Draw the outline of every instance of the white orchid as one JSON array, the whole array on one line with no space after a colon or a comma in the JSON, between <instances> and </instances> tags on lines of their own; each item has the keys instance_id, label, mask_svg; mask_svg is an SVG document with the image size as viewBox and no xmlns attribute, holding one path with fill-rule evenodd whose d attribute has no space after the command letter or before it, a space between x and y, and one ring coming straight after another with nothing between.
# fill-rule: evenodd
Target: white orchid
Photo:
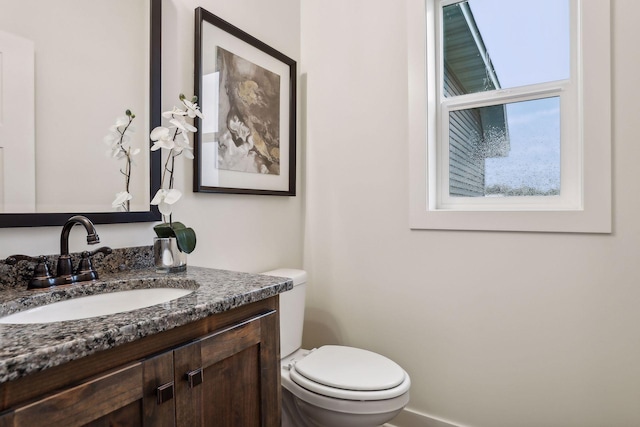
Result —
<instances>
[{"instance_id":1,"label":"white orchid","mask_svg":"<svg viewBox=\"0 0 640 427\"><path fill-rule=\"evenodd\" d=\"M165 222L154 227L158 237L176 237L179 249L184 252L189 253L194 250L196 243L196 236L194 230L185 226L181 223L173 221L171 217L174 204L181 198L182 194L179 190L173 188L174 183L173 176L175 169L175 159L181 155L189 159L194 159L189 139L189 133L197 131L196 127L186 121L187 117L191 119L196 117L203 118L195 99L187 101L184 95L180 94L180 100L186 109L181 109L174 106L172 110L162 113L163 118L168 119L170 126L158 126L151 131L150 138L153 142L152 151L167 150L160 188L150 203L157 206ZM164 218L169 216L169 221Z\"/></svg>"},{"instance_id":2,"label":"white orchid","mask_svg":"<svg viewBox=\"0 0 640 427\"><path fill-rule=\"evenodd\" d=\"M172 205L174 204L181 198L182 194L179 190L175 189L164 189L160 188L150 203L157 206L162 215L167 216L172 215Z\"/></svg>"},{"instance_id":3,"label":"white orchid","mask_svg":"<svg viewBox=\"0 0 640 427\"><path fill-rule=\"evenodd\" d=\"M116 197L112 203L112 207L114 208L118 208L126 211L127 207L126 202L127 202L132 199L132 195L126 191L121 191L123 192L116 193Z\"/></svg>"},{"instance_id":4,"label":"white orchid","mask_svg":"<svg viewBox=\"0 0 640 427\"><path fill-rule=\"evenodd\" d=\"M112 203L112 207L121 209L129 212L131 196L129 192L131 173L131 168L134 163L132 158L141 151L139 148L132 148L130 144L130 134L135 130L131 125L135 116L130 110L126 110L126 116L116 118L116 123L109 128L109 132L103 139L104 143L108 145L109 149L107 155L117 160L126 159L125 166L119 171L125 176L125 191L116 194L116 198Z\"/></svg>"},{"instance_id":5,"label":"white orchid","mask_svg":"<svg viewBox=\"0 0 640 427\"><path fill-rule=\"evenodd\" d=\"M174 148L175 144L173 140L175 139L172 135L171 129L161 126L154 128L150 134L150 139L155 143L151 148L152 151L156 151L159 149L166 149L170 150Z\"/></svg>"},{"instance_id":6,"label":"white orchid","mask_svg":"<svg viewBox=\"0 0 640 427\"><path fill-rule=\"evenodd\" d=\"M200 107L194 102L189 101L185 98L181 99L186 108L187 106L187 115L191 118L200 117L198 118L203 119L203 116L200 110Z\"/></svg>"},{"instance_id":7,"label":"white orchid","mask_svg":"<svg viewBox=\"0 0 640 427\"><path fill-rule=\"evenodd\" d=\"M162 115L164 118L169 119L173 118L175 116L182 116L187 115L187 112L178 108L174 106L172 110L170 111L163 112Z\"/></svg>"},{"instance_id":8,"label":"white orchid","mask_svg":"<svg viewBox=\"0 0 640 427\"><path fill-rule=\"evenodd\" d=\"M195 132L197 129L193 126L191 124L187 123L184 117L179 115L169 121L171 123L182 132Z\"/></svg>"},{"instance_id":9,"label":"white orchid","mask_svg":"<svg viewBox=\"0 0 640 427\"><path fill-rule=\"evenodd\" d=\"M122 118L118 118L115 125L110 126L108 134L103 139L104 143L109 146L109 148L106 153L108 157L119 159L125 156L126 150L130 141L130 137L128 129L121 129L119 123Z\"/></svg>"}]
</instances>

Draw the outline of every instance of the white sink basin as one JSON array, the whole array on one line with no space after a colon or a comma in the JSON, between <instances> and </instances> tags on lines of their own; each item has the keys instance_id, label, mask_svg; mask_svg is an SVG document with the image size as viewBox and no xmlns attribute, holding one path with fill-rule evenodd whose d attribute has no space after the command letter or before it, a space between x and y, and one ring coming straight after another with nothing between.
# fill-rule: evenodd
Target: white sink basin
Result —
<instances>
[{"instance_id":1,"label":"white sink basin","mask_svg":"<svg viewBox=\"0 0 640 427\"><path fill-rule=\"evenodd\" d=\"M92 295L83 297L79 297L32 308L0 318L0 324L24 324L47 323L81 319L119 313L143 308L158 304L165 303L192 293L194 289L166 288L145 288Z\"/></svg>"}]
</instances>

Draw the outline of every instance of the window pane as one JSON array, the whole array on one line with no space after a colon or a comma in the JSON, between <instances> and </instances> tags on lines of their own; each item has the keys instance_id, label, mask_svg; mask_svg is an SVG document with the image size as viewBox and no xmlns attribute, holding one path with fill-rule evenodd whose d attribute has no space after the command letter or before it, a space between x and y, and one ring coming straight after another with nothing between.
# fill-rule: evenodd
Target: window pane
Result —
<instances>
[{"instance_id":1,"label":"window pane","mask_svg":"<svg viewBox=\"0 0 640 427\"><path fill-rule=\"evenodd\" d=\"M560 97L549 98L453 111L449 113L449 195L456 197L552 196L560 194Z\"/></svg>"},{"instance_id":2,"label":"window pane","mask_svg":"<svg viewBox=\"0 0 640 427\"><path fill-rule=\"evenodd\" d=\"M443 7L444 94L448 97L458 95L566 79L570 76L569 0L469 0Z\"/></svg>"}]
</instances>

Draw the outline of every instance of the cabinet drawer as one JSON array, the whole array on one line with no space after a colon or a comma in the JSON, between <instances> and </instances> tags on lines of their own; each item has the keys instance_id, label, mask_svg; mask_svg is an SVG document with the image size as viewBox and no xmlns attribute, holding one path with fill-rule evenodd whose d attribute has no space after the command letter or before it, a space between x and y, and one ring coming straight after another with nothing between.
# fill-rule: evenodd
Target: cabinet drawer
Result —
<instances>
[{"instance_id":1,"label":"cabinet drawer","mask_svg":"<svg viewBox=\"0 0 640 427\"><path fill-rule=\"evenodd\" d=\"M31 427L36 426L81 426L112 412L117 408L121 408L143 397L143 370L141 362L133 364L88 381L79 385L18 408L12 413L5 415L8 419L13 419L7 425Z\"/></svg>"}]
</instances>

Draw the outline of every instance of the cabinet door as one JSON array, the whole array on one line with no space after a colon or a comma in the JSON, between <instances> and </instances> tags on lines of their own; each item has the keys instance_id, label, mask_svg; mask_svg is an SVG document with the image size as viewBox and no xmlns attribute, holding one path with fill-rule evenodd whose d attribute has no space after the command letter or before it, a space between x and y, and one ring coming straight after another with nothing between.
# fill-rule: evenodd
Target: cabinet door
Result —
<instances>
[{"instance_id":1,"label":"cabinet door","mask_svg":"<svg viewBox=\"0 0 640 427\"><path fill-rule=\"evenodd\" d=\"M141 409L143 393L143 368L141 363L136 363L87 381L79 385L54 394L18 408L5 415L6 426L61 426L68 427L90 425L94 426L107 425L117 425L142 426L142 413Z\"/></svg>"},{"instance_id":2,"label":"cabinet door","mask_svg":"<svg viewBox=\"0 0 640 427\"><path fill-rule=\"evenodd\" d=\"M58 426L63 427L83 426L87 427L140 426L175 427L175 415L173 393L173 352L169 352L153 357L141 363L137 362L127 366L96 377L80 384L10 411L0 417L0 427L8 427Z\"/></svg>"},{"instance_id":3,"label":"cabinet door","mask_svg":"<svg viewBox=\"0 0 640 427\"><path fill-rule=\"evenodd\" d=\"M276 311L270 311L207 336L176 350L174 355L176 386L176 417L178 424L187 426L246 427L280 427L280 408L281 404L278 319Z\"/></svg>"},{"instance_id":4,"label":"cabinet door","mask_svg":"<svg viewBox=\"0 0 640 427\"><path fill-rule=\"evenodd\" d=\"M143 425L146 427L176 427L175 412L175 391L174 378L173 351L168 351L157 356L146 359L143 365L144 370L143 375L144 386L143 409Z\"/></svg>"}]
</instances>

